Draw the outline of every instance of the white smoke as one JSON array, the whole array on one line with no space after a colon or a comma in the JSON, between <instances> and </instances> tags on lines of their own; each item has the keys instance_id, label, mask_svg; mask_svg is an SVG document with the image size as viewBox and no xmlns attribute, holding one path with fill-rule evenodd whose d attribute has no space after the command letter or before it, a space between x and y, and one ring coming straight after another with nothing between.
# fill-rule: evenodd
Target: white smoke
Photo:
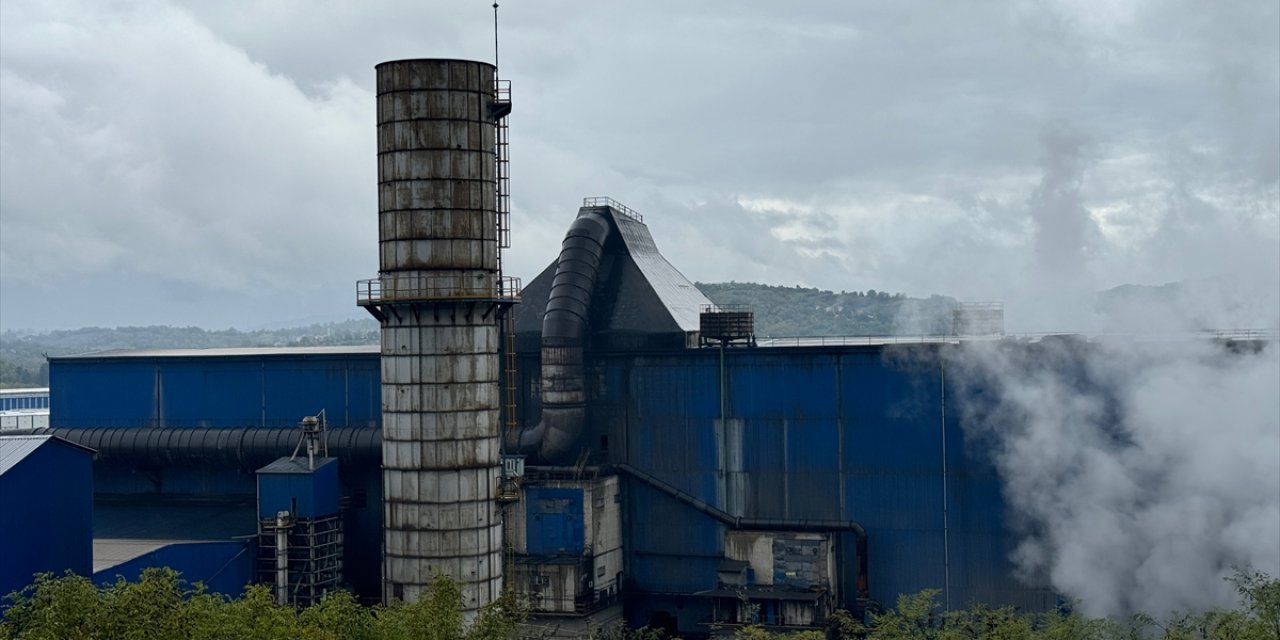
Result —
<instances>
[{"instance_id":1,"label":"white smoke","mask_svg":"<svg viewBox=\"0 0 1280 640\"><path fill-rule=\"evenodd\" d=\"M1119 616L1141 611L1158 616L1235 603L1235 592L1223 579L1242 566L1280 576L1280 352L1273 341L1260 348L1233 349L1206 339L1155 342L1048 338L1038 343L967 343L954 363L963 392L962 408L968 433L990 445L1021 542L1012 558L1026 582L1047 585L1077 601L1088 616Z\"/></svg>"},{"instance_id":2,"label":"white smoke","mask_svg":"<svg viewBox=\"0 0 1280 640\"><path fill-rule=\"evenodd\" d=\"M1096 149L1088 137L1068 126L1057 126L1041 135L1041 181L1029 197L1026 218L1034 243L1019 282L1009 289L1014 313L1041 314L1034 324L1094 332L1124 332L1130 336L965 343L949 366L961 393L960 407L967 434L992 452L1019 541L1012 559L1026 583L1050 587L1075 601L1090 616L1122 616L1141 611L1157 617L1236 603L1236 592L1224 578L1245 567L1280 576L1280 349L1274 334L1280 323L1280 253L1274 248L1233 250L1230 238L1205 237L1204 251L1221 253L1227 274L1205 274L1162 287L1124 288L1098 296L1108 276L1102 254L1108 243L1082 197ZM1230 343L1197 335L1197 331L1261 327L1271 339ZM1232 220L1239 216L1196 200L1205 219ZM1163 226L1176 228L1183 199L1173 198ZM1264 238L1274 233L1274 220L1255 225Z\"/></svg>"}]
</instances>

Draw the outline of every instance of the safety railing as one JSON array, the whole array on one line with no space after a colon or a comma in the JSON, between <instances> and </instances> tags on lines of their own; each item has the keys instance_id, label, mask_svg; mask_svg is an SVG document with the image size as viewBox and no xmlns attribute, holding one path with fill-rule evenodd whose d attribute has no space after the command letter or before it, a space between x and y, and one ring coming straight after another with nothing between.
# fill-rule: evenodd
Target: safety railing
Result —
<instances>
[{"instance_id":1,"label":"safety railing","mask_svg":"<svg viewBox=\"0 0 1280 640\"><path fill-rule=\"evenodd\" d=\"M361 280L356 283L356 297L358 306L369 306L392 302L467 300L480 301L518 301L521 288L521 280L516 277L503 276L494 280L487 284L470 284L455 280L413 283L401 281L391 286L385 286L384 280L379 278Z\"/></svg>"},{"instance_id":2,"label":"safety railing","mask_svg":"<svg viewBox=\"0 0 1280 640\"><path fill-rule=\"evenodd\" d=\"M584 197L582 207L610 207L622 213L626 216L639 222L643 223L644 220L641 214L608 196Z\"/></svg>"}]
</instances>

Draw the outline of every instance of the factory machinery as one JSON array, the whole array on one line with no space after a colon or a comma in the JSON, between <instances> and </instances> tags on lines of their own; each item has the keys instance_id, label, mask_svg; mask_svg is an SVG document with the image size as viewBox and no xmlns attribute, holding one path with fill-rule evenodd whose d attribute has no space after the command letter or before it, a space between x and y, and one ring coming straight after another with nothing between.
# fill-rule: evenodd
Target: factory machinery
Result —
<instances>
[{"instance_id":1,"label":"factory machinery","mask_svg":"<svg viewBox=\"0 0 1280 640\"><path fill-rule=\"evenodd\" d=\"M156 529L183 513L192 515L165 535L225 522L239 529L202 532L206 539L252 540L254 574L284 601L305 605L340 585L368 601L417 600L438 572L458 580L467 612L475 612L508 588L531 597L541 632L569 637L623 622L688 635L728 635L746 623L786 630L820 627L837 607L855 612L928 587L957 607L974 600L1036 611L1056 606L1055 593L1019 582L1008 559L1016 543L985 443L965 439L959 388L947 366L967 346L960 337L908 345L871 339L817 344L758 340L749 309L717 307L662 256L642 215L609 197L588 197L577 209L557 257L524 287L503 273L502 252L509 239L506 146L510 91L487 63L436 59L391 61L377 66L379 274L357 284L357 302L382 324L379 347L118 352L51 358L51 433L95 449L96 531L105 533L114 513ZM1038 350L1032 341L1009 348Z\"/></svg>"}]
</instances>

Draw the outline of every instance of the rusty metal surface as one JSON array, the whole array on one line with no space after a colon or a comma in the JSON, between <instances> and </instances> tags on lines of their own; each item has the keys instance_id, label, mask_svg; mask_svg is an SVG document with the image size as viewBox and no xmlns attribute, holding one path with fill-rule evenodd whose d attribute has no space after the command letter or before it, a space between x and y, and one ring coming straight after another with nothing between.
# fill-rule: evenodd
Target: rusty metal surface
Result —
<instances>
[{"instance_id":1,"label":"rusty metal surface","mask_svg":"<svg viewBox=\"0 0 1280 640\"><path fill-rule=\"evenodd\" d=\"M438 572L458 580L464 609L474 611L498 597L502 588L502 523L496 497L500 484L498 307L515 301L519 283L499 277L494 66L484 63L453 60L413 60L382 63L377 68L379 250L380 278L358 283L357 303L373 310L382 323L381 355L384 510L383 600L418 600Z\"/></svg>"}]
</instances>

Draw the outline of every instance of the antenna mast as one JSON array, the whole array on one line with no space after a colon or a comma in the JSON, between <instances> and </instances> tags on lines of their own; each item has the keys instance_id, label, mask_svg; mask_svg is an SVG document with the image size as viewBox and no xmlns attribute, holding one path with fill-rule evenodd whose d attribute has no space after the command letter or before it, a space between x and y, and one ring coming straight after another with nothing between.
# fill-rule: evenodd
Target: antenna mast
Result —
<instances>
[{"instance_id":1,"label":"antenna mast","mask_svg":"<svg viewBox=\"0 0 1280 640\"><path fill-rule=\"evenodd\" d=\"M494 39L495 61L494 63L495 69L499 66L498 33L498 11L499 5L496 1L492 4L494 11Z\"/></svg>"}]
</instances>

